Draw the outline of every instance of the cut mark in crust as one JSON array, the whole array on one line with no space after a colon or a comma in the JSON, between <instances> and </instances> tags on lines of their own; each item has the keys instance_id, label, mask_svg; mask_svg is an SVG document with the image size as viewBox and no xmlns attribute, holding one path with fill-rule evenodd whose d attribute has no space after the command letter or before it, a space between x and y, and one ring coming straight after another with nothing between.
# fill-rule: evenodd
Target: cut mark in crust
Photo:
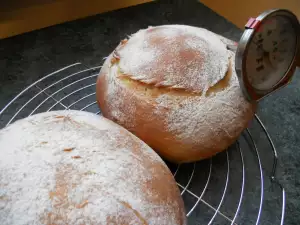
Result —
<instances>
[{"instance_id":1,"label":"cut mark in crust","mask_svg":"<svg viewBox=\"0 0 300 225\"><path fill-rule=\"evenodd\" d=\"M135 90L145 92L152 95L153 96L155 96L163 94L169 94L179 96L202 96L203 92L195 92L182 88L178 88L173 86L163 85L156 85L155 82L148 82L146 83L141 80L138 80L134 79L130 76L121 72L119 67L115 78L120 80L123 84L133 87ZM225 88L229 86L229 84L232 74L232 67L229 58L229 65L228 70L225 75L223 79L219 80L216 84L208 89L205 94L206 97L210 96L225 89ZM118 64L114 65L118 67Z\"/></svg>"},{"instance_id":2,"label":"cut mark in crust","mask_svg":"<svg viewBox=\"0 0 300 225\"><path fill-rule=\"evenodd\" d=\"M133 209L131 205L128 203L123 201L119 201L122 205L132 211L136 216L142 223L144 225L148 225L147 221L145 220L137 210Z\"/></svg>"}]
</instances>

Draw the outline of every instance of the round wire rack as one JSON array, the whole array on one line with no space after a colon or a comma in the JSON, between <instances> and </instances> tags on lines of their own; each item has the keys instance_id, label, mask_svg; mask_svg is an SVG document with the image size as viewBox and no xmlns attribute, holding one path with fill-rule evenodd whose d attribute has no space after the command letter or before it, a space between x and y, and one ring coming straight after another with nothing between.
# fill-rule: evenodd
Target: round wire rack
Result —
<instances>
[{"instance_id":1,"label":"round wire rack","mask_svg":"<svg viewBox=\"0 0 300 225\"><path fill-rule=\"evenodd\" d=\"M185 205L189 224L261 224L265 225L283 224L285 211L285 191L276 178L277 154L275 147L265 127L256 114L254 121L252 121L236 143L227 150L210 159L195 163L178 165L167 163L175 178L180 189ZM101 114L95 99L95 81L101 66L90 68L81 63L75 63L44 76L23 90L0 111L0 129L19 119L35 114L52 110L73 109L86 111Z\"/></svg>"}]
</instances>

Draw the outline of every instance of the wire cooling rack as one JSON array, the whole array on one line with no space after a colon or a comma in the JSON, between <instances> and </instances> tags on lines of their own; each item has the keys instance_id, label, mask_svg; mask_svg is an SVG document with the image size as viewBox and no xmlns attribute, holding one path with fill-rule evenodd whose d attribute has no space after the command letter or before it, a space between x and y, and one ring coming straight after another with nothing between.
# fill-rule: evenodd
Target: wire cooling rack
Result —
<instances>
[{"instance_id":1,"label":"wire cooling rack","mask_svg":"<svg viewBox=\"0 0 300 225\"><path fill-rule=\"evenodd\" d=\"M283 224L285 209L285 191L276 178L277 153L274 145L260 118L256 115L254 120L243 133L237 142L226 151L217 155L213 158L195 163L178 165L167 163L175 178L180 189L185 205L189 224L259 224L268 225ZM95 99L95 81L101 66L90 68L80 63L75 63L47 75L30 85L21 92L0 111L0 128L5 126L19 119L38 113L52 110L71 109L90 111L97 114L101 114Z\"/></svg>"}]
</instances>

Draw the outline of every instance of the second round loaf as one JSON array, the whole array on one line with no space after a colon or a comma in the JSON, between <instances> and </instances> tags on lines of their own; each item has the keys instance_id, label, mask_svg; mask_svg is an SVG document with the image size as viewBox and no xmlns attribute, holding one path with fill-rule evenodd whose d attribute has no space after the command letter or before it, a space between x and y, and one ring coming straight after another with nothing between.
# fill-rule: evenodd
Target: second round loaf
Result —
<instances>
[{"instance_id":1,"label":"second round loaf","mask_svg":"<svg viewBox=\"0 0 300 225\"><path fill-rule=\"evenodd\" d=\"M104 116L116 122L126 128L144 141L153 148L163 157L171 161L179 163L194 161L210 157L225 149L234 142L247 125L255 113L255 104L248 102L243 95L234 68L234 53L228 50L220 38L216 34L204 29L181 25L164 25L166 26L151 27L133 34L128 40L124 40L106 60L101 70L97 83L97 99Z\"/></svg>"}]
</instances>

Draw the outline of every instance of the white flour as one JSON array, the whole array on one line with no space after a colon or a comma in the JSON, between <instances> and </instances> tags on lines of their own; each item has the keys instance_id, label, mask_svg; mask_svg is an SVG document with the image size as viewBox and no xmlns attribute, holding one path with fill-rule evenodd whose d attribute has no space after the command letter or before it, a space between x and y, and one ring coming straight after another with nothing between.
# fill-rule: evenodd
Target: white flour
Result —
<instances>
[{"instance_id":1,"label":"white flour","mask_svg":"<svg viewBox=\"0 0 300 225\"><path fill-rule=\"evenodd\" d=\"M52 224L66 225L123 223L134 224L177 224L178 214L176 215L179 205L174 199L166 199L162 205L149 201L157 193L145 190L145 184L151 184L160 174L153 170L153 165L161 165L163 169L160 173L169 173L168 169L159 157L150 148L128 132L102 117L85 112L73 111L59 111L35 115L17 122L0 131L0 217L1 225ZM177 188L175 182L171 183L165 183L166 187Z\"/></svg>"},{"instance_id":2,"label":"white flour","mask_svg":"<svg viewBox=\"0 0 300 225\"><path fill-rule=\"evenodd\" d=\"M226 46L216 35L209 31L204 29L180 25L165 25L141 30L133 35L124 46L120 47L117 51L120 56L120 61L119 65L122 72L134 79L148 84L152 84L158 87L168 87L187 90L192 92L205 93L209 87L214 85L225 76L225 74L228 69L228 61L229 55L227 51Z\"/></svg>"}]
</instances>

